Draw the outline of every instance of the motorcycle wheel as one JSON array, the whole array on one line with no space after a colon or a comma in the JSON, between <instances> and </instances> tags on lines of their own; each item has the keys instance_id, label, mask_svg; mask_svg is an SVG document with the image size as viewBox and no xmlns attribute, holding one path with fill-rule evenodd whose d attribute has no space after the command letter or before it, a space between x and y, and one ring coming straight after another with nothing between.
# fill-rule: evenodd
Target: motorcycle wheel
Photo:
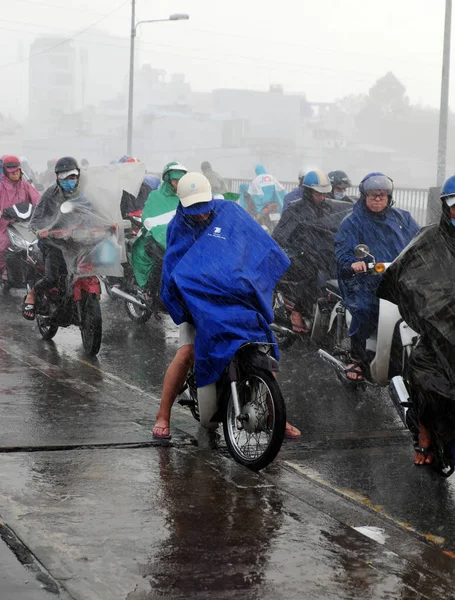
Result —
<instances>
[{"instance_id":1,"label":"motorcycle wheel","mask_svg":"<svg viewBox=\"0 0 455 600\"><path fill-rule=\"evenodd\" d=\"M95 294L88 294L82 301L82 320L80 328L83 345L85 351L89 356L93 356L97 355L100 349L102 337L102 318L99 300Z\"/></svg>"},{"instance_id":2,"label":"motorcycle wheel","mask_svg":"<svg viewBox=\"0 0 455 600\"><path fill-rule=\"evenodd\" d=\"M263 469L273 461L279 452L284 438L286 422L286 411L283 397L277 382L271 373L262 370L252 369L251 373L237 385L241 407L241 414L243 418L240 428L238 428L239 422L236 418L231 394L223 417L224 436L229 452L235 461L255 471Z\"/></svg>"},{"instance_id":3,"label":"motorcycle wheel","mask_svg":"<svg viewBox=\"0 0 455 600\"><path fill-rule=\"evenodd\" d=\"M48 316L36 315L36 320L39 332L44 340L51 340L56 334L59 328L58 324Z\"/></svg>"},{"instance_id":4,"label":"motorcycle wheel","mask_svg":"<svg viewBox=\"0 0 455 600\"><path fill-rule=\"evenodd\" d=\"M152 314L151 310L147 308L143 309L140 307L130 302L125 301L125 308L127 313L129 317L134 323L138 324L142 324L147 322L150 318Z\"/></svg>"}]
</instances>

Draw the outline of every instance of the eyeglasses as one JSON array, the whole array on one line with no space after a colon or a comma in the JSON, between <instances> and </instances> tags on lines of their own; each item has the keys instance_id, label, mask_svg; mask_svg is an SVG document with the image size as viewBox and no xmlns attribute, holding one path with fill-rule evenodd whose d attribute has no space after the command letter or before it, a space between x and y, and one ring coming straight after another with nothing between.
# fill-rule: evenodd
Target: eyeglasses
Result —
<instances>
[{"instance_id":1,"label":"eyeglasses","mask_svg":"<svg viewBox=\"0 0 455 600\"><path fill-rule=\"evenodd\" d=\"M388 194L387 193L371 194L368 193L367 196L370 199L379 199L384 200L388 198Z\"/></svg>"}]
</instances>

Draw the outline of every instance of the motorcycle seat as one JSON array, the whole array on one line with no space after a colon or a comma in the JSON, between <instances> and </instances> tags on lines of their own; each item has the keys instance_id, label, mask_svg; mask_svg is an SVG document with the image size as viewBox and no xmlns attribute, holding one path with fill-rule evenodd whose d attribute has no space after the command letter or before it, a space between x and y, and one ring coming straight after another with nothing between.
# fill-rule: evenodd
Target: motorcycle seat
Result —
<instances>
[{"instance_id":1,"label":"motorcycle seat","mask_svg":"<svg viewBox=\"0 0 455 600\"><path fill-rule=\"evenodd\" d=\"M335 279L331 279L326 281L326 288L328 291L338 295L340 295L340 290L338 282L339 281Z\"/></svg>"}]
</instances>

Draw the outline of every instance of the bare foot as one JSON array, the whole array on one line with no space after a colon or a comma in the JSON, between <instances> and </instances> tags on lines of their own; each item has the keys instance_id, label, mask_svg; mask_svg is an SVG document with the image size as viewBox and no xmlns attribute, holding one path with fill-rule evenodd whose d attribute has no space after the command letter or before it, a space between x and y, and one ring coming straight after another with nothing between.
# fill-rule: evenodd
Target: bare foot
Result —
<instances>
[{"instance_id":1,"label":"bare foot","mask_svg":"<svg viewBox=\"0 0 455 600\"><path fill-rule=\"evenodd\" d=\"M291 314L290 318L293 330L297 333L308 333L308 329L305 328L302 317L301 313L297 311L292 311Z\"/></svg>"},{"instance_id":2,"label":"bare foot","mask_svg":"<svg viewBox=\"0 0 455 600\"><path fill-rule=\"evenodd\" d=\"M419 424L419 439L418 443L421 448L429 449L431 446L431 435L429 430L420 423ZM431 464L433 461L433 453L430 449L425 453L416 451L414 458L414 465L420 465Z\"/></svg>"},{"instance_id":3,"label":"bare foot","mask_svg":"<svg viewBox=\"0 0 455 600\"><path fill-rule=\"evenodd\" d=\"M286 422L285 437L288 438L297 438L301 437L301 432L295 427Z\"/></svg>"}]
</instances>

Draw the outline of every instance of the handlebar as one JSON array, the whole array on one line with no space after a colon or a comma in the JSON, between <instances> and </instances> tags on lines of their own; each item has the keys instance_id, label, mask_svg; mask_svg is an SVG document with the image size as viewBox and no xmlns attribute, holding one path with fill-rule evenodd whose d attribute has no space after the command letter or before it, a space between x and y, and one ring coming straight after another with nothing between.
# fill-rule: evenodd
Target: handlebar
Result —
<instances>
[{"instance_id":1,"label":"handlebar","mask_svg":"<svg viewBox=\"0 0 455 600\"><path fill-rule=\"evenodd\" d=\"M369 262L371 263L367 263L367 271L354 272L351 267L352 276L371 274L383 274L390 265L391 263L378 262L374 263Z\"/></svg>"},{"instance_id":2,"label":"handlebar","mask_svg":"<svg viewBox=\"0 0 455 600\"><path fill-rule=\"evenodd\" d=\"M78 227L70 229L53 230L49 232L49 237L52 238L64 240L84 241L102 239L105 237L106 233L115 233L118 228L118 224L107 226L99 226L91 228L87 227Z\"/></svg>"}]
</instances>

